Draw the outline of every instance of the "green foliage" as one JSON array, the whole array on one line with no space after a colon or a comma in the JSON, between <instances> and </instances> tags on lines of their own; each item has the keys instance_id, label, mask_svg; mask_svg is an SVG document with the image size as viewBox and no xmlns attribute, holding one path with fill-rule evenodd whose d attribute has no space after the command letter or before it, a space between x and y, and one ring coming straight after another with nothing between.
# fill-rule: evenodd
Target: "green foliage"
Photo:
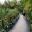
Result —
<instances>
[{"instance_id":1,"label":"green foliage","mask_svg":"<svg viewBox=\"0 0 32 32\"><path fill-rule=\"evenodd\" d=\"M1 19L0 24L0 28L1 28L0 31L3 27L3 29L11 22L10 18L11 16L11 20L14 16L15 18L19 13L18 9L16 8L7 8L4 7L0 8L0 18L1 16L0 21ZM1 26L1 25L2 25L3 26Z\"/></svg>"},{"instance_id":2,"label":"green foliage","mask_svg":"<svg viewBox=\"0 0 32 32\"><path fill-rule=\"evenodd\" d=\"M24 14L25 12L27 16L28 14L27 18L29 16L30 23L32 23L32 0L21 0L20 3L19 2L17 6L16 0L14 0L16 1L12 0L12 2L9 2L10 1L8 0L8 3L9 1L8 5L6 7L2 6L4 7L0 7L0 30L4 28L2 27L6 27L11 21L12 18L13 21L13 17L15 17L20 13L18 12L23 12L24 10ZM8 6L10 7L7 7ZM10 18L11 16L11 19ZM2 20L3 20L3 21L2 22Z\"/></svg>"}]
</instances>

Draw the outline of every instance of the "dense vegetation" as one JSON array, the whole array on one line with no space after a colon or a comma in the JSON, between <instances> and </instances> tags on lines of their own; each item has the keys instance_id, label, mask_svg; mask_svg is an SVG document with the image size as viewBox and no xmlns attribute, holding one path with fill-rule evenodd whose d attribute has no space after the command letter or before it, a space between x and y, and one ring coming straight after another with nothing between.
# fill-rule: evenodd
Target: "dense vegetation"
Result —
<instances>
[{"instance_id":1,"label":"dense vegetation","mask_svg":"<svg viewBox=\"0 0 32 32\"><path fill-rule=\"evenodd\" d=\"M7 1L9 2L9 4L6 3L5 1L6 5L3 6L4 5L0 6L0 30L2 30L3 31L5 28L12 20L15 19L15 17L20 13L22 12L22 13L25 13L27 17L27 18L29 21L31 25L30 26L31 26L31 30L32 30L32 0L21 0L20 2L17 3L16 0L12 1L12 2ZM0 32L1 32L1 31Z\"/></svg>"}]
</instances>

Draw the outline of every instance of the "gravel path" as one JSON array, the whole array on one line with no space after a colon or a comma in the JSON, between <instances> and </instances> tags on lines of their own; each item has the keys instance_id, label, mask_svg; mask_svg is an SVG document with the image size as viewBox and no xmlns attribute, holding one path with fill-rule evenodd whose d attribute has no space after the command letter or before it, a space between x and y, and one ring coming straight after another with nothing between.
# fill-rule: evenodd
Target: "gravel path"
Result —
<instances>
[{"instance_id":1,"label":"gravel path","mask_svg":"<svg viewBox=\"0 0 32 32\"><path fill-rule=\"evenodd\" d=\"M20 17L18 21L15 26L14 26L12 30L8 31L11 32L30 32L28 28L28 25L26 20L24 19L26 19L25 16L24 16L20 14Z\"/></svg>"}]
</instances>

